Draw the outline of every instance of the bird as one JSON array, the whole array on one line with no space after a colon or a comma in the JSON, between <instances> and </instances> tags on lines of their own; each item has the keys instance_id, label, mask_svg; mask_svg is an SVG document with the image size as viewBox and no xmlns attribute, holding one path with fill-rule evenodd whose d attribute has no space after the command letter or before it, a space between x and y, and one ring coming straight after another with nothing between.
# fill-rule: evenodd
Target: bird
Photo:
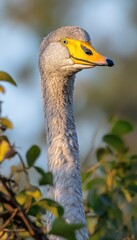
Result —
<instances>
[{"instance_id":1,"label":"bird","mask_svg":"<svg viewBox=\"0 0 137 240\"><path fill-rule=\"evenodd\" d=\"M92 45L90 36L87 31L77 26L63 26L48 34L43 40L40 46L39 55L39 67L41 83L41 89L43 104L43 108L45 117L48 152L48 171L52 172L54 179L54 186L50 186L47 192L48 197L56 201L64 207L64 218L67 223L82 223L86 226L76 232L76 240L88 240L88 233L86 225L86 220L82 197L82 187L80 171L80 162L78 141L75 123L73 99L74 83L76 74L83 69L92 68L96 66L107 66L111 67L115 64L112 60L96 52ZM54 216L49 213L47 221L48 230L50 229L54 220ZM53 236L49 238L52 240L63 239L58 237Z\"/></svg>"}]
</instances>

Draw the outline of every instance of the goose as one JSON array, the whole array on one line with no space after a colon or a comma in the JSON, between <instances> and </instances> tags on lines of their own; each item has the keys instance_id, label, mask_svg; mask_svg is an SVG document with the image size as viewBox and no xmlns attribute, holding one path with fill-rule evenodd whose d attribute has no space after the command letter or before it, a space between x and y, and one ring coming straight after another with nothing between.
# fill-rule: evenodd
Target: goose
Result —
<instances>
[{"instance_id":1,"label":"goose","mask_svg":"<svg viewBox=\"0 0 137 240\"><path fill-rule=\"evenodd\" d=\"M85 215L82 197L82 188L80 172L80 166L79 149L75 123L73 101L73 94L75 78L76 73L84 69L92 68L96 66L108 66L110 67L114 65L113 61L110 59L101 55L93 48L89 34L83 29L77 26L63 26L48 34L41 43L39 54L39 67L41 79L41 89L46 126L48 153L48 170L52 172L54 179L54 186L48 188L47 193L48 197L56 201L64 207L64 219L69 223L81 223L85 224L85 227L77 231L76 236L77 240L87 240L88 238ZM48 229L50 229L55 217L49 213L47 217L47 223ZM63 239L58 237L53 236L49 239Z\"/></svg>"}]
</instances>

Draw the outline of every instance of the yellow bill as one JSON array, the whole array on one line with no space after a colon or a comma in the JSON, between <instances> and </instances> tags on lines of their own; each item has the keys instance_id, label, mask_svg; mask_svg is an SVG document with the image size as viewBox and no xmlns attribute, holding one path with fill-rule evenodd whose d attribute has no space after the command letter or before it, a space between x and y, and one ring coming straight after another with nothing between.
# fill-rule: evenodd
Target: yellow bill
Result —
<instances>
[{"instance_id":1,"label":"yellow bill","mask_svg":"<svg viewBox=\"0 0 137 240\"><path fill-rule=\"evenodd\" d=\"M113 61L95 51L95 49L91 46L90 42L88 42L77 40L66 38L61 38L63 39L61 41L63 45L67 47L70 54L70 56L73 62L76 64L88 65L92 67L97 66L110 66L110 67L114 65Z\"/></svg>"}]
</instances>

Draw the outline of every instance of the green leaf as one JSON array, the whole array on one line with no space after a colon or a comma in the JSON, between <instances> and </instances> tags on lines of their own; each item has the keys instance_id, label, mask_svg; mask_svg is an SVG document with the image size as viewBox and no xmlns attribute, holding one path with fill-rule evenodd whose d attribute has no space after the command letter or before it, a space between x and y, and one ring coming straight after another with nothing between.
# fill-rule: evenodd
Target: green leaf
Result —
<instances>
[{"instance_id":1,"label":"green leaf","mask_svg":"<svg viewBox=\"0 0 137 240\"><path fill-rule=\"evenodd\" d=\"M37 166L33 166L36 171L41 175L44 176L46 174L44 170L41 168Z\"/></svg>"},{"instance_id":2,"label":"green leaf","mask_svg":"<svg viewBox=\"0 0 137 240\"><path fill-rule=\"evenodd\" d=\"M52 228L49 233L49 234L53 234L54 235L63 237L69 240L76 240L75 231L80 229L84 227L84 225L79 223L80 224L71 224L64 222L66 221L60 218L57 219L56 218L54 222L53 223Z\"/></svg>"},{"instance_id":3,"label":"green leaf","mask_svg":"<svg viewBox=\"0 0 137 240\"><path fill-rule=\"evenodd\" d=\"M16 82L15 82L11 76L7 73L3 71L0 71L0 81L5 81L12 84L12 85L17 86Z\"/></svg>"},{"instance_id":4,"label":"green leaf","mask_svg":"<svg viewBox=\"0 0 137 240\"><path fill-rule=\"evenodd\" d=\"M85 183L88 179L89 178L91 177L91 172L86 172L82 173L82 182Z\"/></svg>"},{"instance_id":5,"label":"green leaf","mask_svg":"<svg viewBox=\"0 0 137 240\"><path fill-rule=\"evenodd\" d=\"M64 210L63 207L53 200L49 199L43 199L39 201L38 201L35 203L33 204L40 207L51 212L53 212L51 213L57 217L62 216L64 214Z\"/></svg>"},{"instance_id":6,"label":"green leaf","mask_svg":"<svg viewBox=\"0 0 137 240\"><path fill-rule=\"evenodd\" d=\"M91 180L85 185L84 189L87 190L91 190L93 188L97 187L101 187L101 185L104 186L105 182L106 181L102 178L98 178L100 177L96 178L95 178Z\"/></svg>"},{"instance_id":7,"label":"green leaf","mask_svg":"<svg viewBox=\"0 0 137 240\"><path fill-rule=\"evenodd\" d=\"M39 181L40 186L41 185L45 185L50 184L48 185L53 185L53 176L51 172L46 172L48 173L44 173L42 177Z\"/></svg>"},{"instance_id":8,"label":"green leaf","mask_svg":"<svg viewBox=\"0 0 137 240\"><path fill-rule=\"evenodd\" d=\"M39 147L35 145L33 145L28 151L26 154L26 157L29 168L32 167L39 156L41 151Z\"/></svg>"},{"instance_id":9,"label":"green leaf","mask_svg":"<svg viewBox=\"0 0 137 240\"><path fill-rule=\"evenodd\" d=\"M128 185L128 187L127 187L130 192L133 193L137 193L137 184L133 184L135 183Z\"/></svg>"},{"instance_id":10,"label":"green leaf","mask_svg":"<svg viewBox=\"0 0 137 240\"><path fill-rule=\"evenodd\" d=\"M92 208L96 214L100 216L104 215L107 211L108 209L108 205L109 207L111 203L110 200L109 200L107 195L99 195L95 189L95 188L91 190L88 195L88 206Z\"/></svg>"},{"instance_id":11,"label":"green leaf","mask_svg":"<svg viewBox=\"0 0 137 240\"><path fill-rule=\"evenodd\" d=\"M110 153L110 150L105 148L98 148L96 152L97 160L100 161L106 159Z\"/></svg>"},{"instance_id":12,"label":"green leaf","mask_svg":"<svg viewBox=\"0 0 137 240\"><path fill-rule=\"evenodd\" d=\"M40 214L44 214L42 215L46 214L46 210L43 208L37 205L32 205L29 210L28 213L28 215L35 216L36 218L36 215ZM36 203L37 203L37 202L36 201Z\"/></svg>"},{"instance_id":13,"label":"green leaf","mask_svg":"<svg viewBox=\"0 0 137 240\"><path fill-rule=\"evenodd\" d=\"M127 121L123 120L118 120L114 125L112 128L111 133L117 135L121 136L122 135L126 134L132 131L133 129L133 127L131 123Z\"/></svg>"},{"instance_id":14,"label":"green leaf","mask_svg":"<svg viewBox=\"0 0 137 240\"><path fill-rule=\"evenodd\" d=\"M137 161L137 155L135 154L131 156L130 159L133 160Z\"/></svg>"},{"instance_id":15,"label":"green leaf","mask_svg":"<svg viewBox=\"0 0 137 240\"><path fill-rule=\"evenodd\" d=\"M134 236L136 236L137 238L137 227L136 229L137 218L133 216L132 215L131 221L131 225L133 232Z\"/></svg>"},{"instance_id":16,"label":"green leaf","mask_svg":"<svg viewBox=\"0 0 137 240\"><path fill-rule=\"evenodd\" d=\"M121 209L120 209L118 204L114 202L116 201L114 200L111 205L111 206L108 210L109 221L110 223L113 227L113 228L118 229L120 227L123 220L123 215ZM116 237L113 239L117 239Z\"/></svg>"},{"instance_id":17,"label":"green leaf","mask_svg":"<svg viewBox=\"0 0 137 240\"><path fill-rule=\"evenodd\" d=\"M109 145L110 146L114 148L115 150L120 151L124 149L125 147L124 143L122 139L116 135L112 134L107 134L103 137L103 141Z\"/></svg>"}]
</instances>

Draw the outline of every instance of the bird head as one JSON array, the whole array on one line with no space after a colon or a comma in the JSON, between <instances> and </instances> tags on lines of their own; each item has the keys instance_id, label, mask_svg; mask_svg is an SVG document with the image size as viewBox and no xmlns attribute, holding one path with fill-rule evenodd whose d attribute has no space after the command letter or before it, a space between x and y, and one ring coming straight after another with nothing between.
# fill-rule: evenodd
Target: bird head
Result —
<instances>
[{"instance_id":1,"label":"bird head","mask_svg":"<svg viewBox=\"0 0 137 240\"><path fill-rule=\"evenodd\" d=\"M40 67L44 70L42 71L47 71L52 73L61 71L66 73L67 74L72 74L86 68L92 68L96 66L108 66L110 67L114 65L113 61L110 59L102 55L95 50L92 45L91 40L89 35L85 30L78 27L70 26L64 26L66 27L62 27L51 33L44 39L41 45L40 52Z\"/></svg>"}]
</instances>

